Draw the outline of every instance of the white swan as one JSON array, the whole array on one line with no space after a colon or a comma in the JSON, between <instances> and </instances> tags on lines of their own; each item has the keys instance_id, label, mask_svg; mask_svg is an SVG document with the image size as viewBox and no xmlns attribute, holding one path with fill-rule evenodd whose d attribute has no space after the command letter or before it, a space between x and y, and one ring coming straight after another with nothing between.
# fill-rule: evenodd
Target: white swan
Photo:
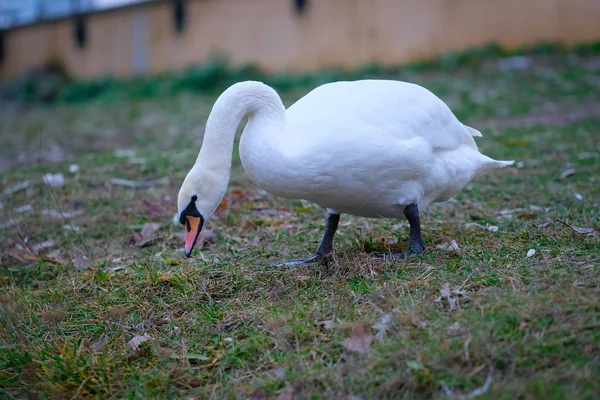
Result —
<instances>
[{"instance_id":1,"label":"white swan","mask_svg":"<svg viewBox=\"0 0 600 400\"><path fill-rule=\"evenodd\" d=\"M316 261L332 250L332 243L341 212L366 217L408 218L410 227L409 255L422 253L424 249L418 213L432 202L446 201L460 191L469 181L488 170L511 165L514 161L496 161L479 152L473 136L482 136L478 131L462 124L442 100L423 87L405 82L385 80L362 80L358 81L329 83L316 88L286 110L277 92L263 83L251 81L236 83L223 92L215 103L208 119L201 149L194 165L185 178L178 195L178 220L187 227L185 255L189 257L205 220L213 214L225 194L229 181L235 132L242 118L250 116L240 140L240 155L243 167L254 182L269 193L286 198L304 199L328 209L325 233L315 257L283 263L289 265Z\"/></svg>"}]
</instances>

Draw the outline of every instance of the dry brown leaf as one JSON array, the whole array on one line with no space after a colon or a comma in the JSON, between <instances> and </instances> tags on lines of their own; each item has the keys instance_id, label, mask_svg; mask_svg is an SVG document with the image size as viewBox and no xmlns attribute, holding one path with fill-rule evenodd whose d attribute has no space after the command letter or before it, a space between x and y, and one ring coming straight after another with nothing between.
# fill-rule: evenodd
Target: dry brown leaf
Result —
<instances>
[{"instance_id":1,"label":"dry brown leaf","mask_svg":"<svg viewBox=\"0 0 600 400\"><path fill-rule=\"evenodd\" d=\"M41 317L46 320L55 322L59 322L63 320L66 316L65 312L61 310L50 310L43 313L42 313Z\"/></svg>"},{"instance_id":2,"label":"dry brown leaf","mask_svg":"<svg viewBox=\"0 0 600 400\"><path fill-rule=\"evenodd\" d=\"M136 247L144 247L152 243L153 238L151 237L154 233L160 229L161 225L160 223L149 222L144 224L141 231L139 233L135 232L132 237L133 242Z\"/></svg>"},{"instance_id":3,"label":"dry brown leaf","mask_svg":"<svg viewBox=\"0 0 600 400\"><path fill-rule=\"evenodd\" d=\"M294 396L294 390L292 386L287 386L276 398L275 396L275 400L293 400Z\"/></svg>"},{"instance_id":4,"label":"dry brown leaf","mask_svg":"<svg viewBox=\"0 0 600 400\"><path fill-rule=\"evenodd\" d=\"M144 335L140 336L136 336L130 340L127 344L130 350L134 351L138 350L139 346L143 343L146 342L151 339L151 336L146 333Z\"/></svg>"},{"instance_id":5,"label":"dry brown leaf","mask_svg":"<svg viewBox=\"0 0 600 400\"><path fill-rule=\"evenodd\" d=\"M520 219L532 219L536 216L532 213L533 212L527 211L524 212L519 214L518 217Z\"/></svg>"},{"instance_id":6,"label":"dry brown leaf","mask_svg":"<svg viewBox=\"0 0 600 400\"><path fill-rule=\"evenodd\" d=\"M373 341L374 336L368 332L366 328L362 325L359 324L354 326L352 336L341 342L342 346L348 350L359 353L364 354L370 351L371 345Z\"/></svg>"},{"instance_id":7,"label":"dry brown leaf","mask_svg":"<svg viewBox=\"0 0 600 400\"><path fill-rule=\"evenodd\" d=\"M267 395L265 391L262 389L258 389L247 397L246 400L263 400L267 399Z\"/></svg>"},{"instance_id":8,"label":"dry brown leaf","mask_svg":"<svg viewBox=\"0 0 600 400\"><path fill-rule=\"evenodd\" d=\"M160 229L161 225L160 223L156 223L150 222L144 224L142 229L140 233L142 237L143 238L147 238L157 231L159 229Z\"/></svg>"}]
</instances>

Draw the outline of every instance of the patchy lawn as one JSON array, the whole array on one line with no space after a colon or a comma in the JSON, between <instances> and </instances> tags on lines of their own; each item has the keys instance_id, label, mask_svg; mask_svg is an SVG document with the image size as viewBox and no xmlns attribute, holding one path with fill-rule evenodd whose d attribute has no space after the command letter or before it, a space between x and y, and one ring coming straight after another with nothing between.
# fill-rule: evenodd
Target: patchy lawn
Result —
<instances>
[{"instance_id":1,"label":"patchy lawn","mask_svg":"<svg viewBox=\"0 0 600 400\"><path fill-rule=\"evenodd\" d=\"M324 228L324 211L307 203L275 198L255 188L236 160L230 188L216 217L208 222L205 246L190 259L183 258L183 228L172 223L179 186L195 159L206 119L216 97L185 94L143 102L95 101L82 104L32 107L3 104L0 113L1 202L0 231L0 397L5 398L298 398L463 398L484 393L483 398L591 399L600 392L600 278L600 56L564 55L531 55L524 59L492 59L477 67L398 73L395 78L421 83L445 99L461 119L482 130L484 137L477 140L483 152L497 159L516 159L518 166L491 173L472 183L451 202L431 206L422 217L427 253L411 260L390 262L374 259L369 252L407 247L408 227L405 221L365 219L342 215L333 255L325 265L283 269L271 268L269 263L297 256L308 256L315 250ZM307 88L284 94L287 105L306 92ZM64 185L54 176L45 183L43 173L64 174Z\"/></svg>"}]
</instances>

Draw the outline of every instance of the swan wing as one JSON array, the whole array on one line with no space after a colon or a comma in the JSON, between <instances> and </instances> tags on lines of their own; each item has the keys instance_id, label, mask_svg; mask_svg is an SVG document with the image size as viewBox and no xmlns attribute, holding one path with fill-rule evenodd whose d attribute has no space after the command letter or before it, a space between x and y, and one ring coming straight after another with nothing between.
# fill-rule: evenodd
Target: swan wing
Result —
<instances>
[{"instance_id":1,"label":"swan wing","mask_svg":"<svg viewBox=\"0 0 600 400\"><path fill-rule=\"evenodd\" d=\"M387 80L360 80L362 81L338 82L322 85L311 92L287 109L288 126L290 130L287 134L291 146L300 152L305 145L320 145L329 141L350 141L364 144L378 136L387 139L409 140L420 138L428 142L432 149L453 150L464 144L477 150L473 136L482 136L477 130L466 126L459 121L445 103L426 88L406 82Z\"/></svg>"}]
</instances>

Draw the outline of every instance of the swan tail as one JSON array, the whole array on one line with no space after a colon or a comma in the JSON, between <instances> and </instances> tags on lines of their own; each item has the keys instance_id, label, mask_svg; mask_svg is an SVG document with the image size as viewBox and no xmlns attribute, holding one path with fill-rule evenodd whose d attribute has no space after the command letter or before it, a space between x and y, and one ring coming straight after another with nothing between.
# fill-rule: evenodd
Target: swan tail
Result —
<instances>
[{"instance_id":1,"label":"swan tail","mask_svg":"<svg viewBox=\"0 0 600 400\"><path fill-rule=\"evenodd\" d=\"M471 136L476 137L482 137L482 136L481 132L475 129L468 126L464 125L467 130L471 135Z\"/></svg>"},{"instance_id":2,"label":"swan tail","mask_svg":"<svg viewBox=\"0 0 600 400\"><path fill-rule=\"evenodd\" d=\"M514 161L503 161L495 160L487 156L483 155L484 159L480 167L475 175L478 177L490 171L506 167L514 164Z\"/></svg>"},{"instance_id":3,"label":"swan tail","mask_svg":"<svg viewBox=\"0 0 600 400\"><path fill-rule=\"evenodd\" d=\"M499 168L502 168L513 165L514 164L514 160L506 161L502 161L494 160L494 164Z\"/></svg>"}]
</instances>

